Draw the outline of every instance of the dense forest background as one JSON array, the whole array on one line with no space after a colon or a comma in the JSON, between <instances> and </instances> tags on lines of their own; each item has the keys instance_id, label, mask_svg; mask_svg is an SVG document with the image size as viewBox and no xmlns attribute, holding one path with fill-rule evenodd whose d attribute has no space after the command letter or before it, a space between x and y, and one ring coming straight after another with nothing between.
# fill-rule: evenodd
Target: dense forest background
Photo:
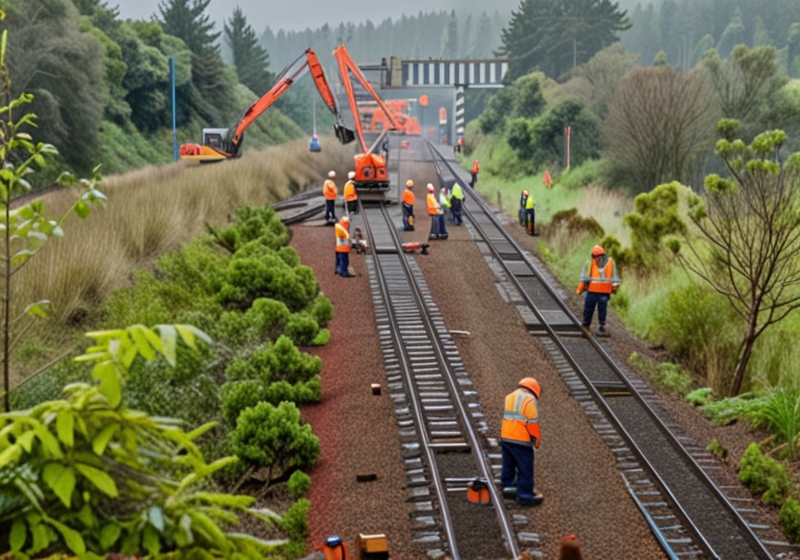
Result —
<instances>
[{"instance_id":1,"label":"dense forest background","mask_svg":"<svg viewBox=\"0 0 800 560\"><path fill-rule=\"evenodd\" d=\"M687 72L712 48L725 60L737 43L753 48L768 45L775 49L777 63L788 78L800 77L800 0L663 0L647 3L592 1L585 4L595 9L575 12L573 4L559 0L521 0L515 10L458 11L421 13L394 20L351 22L300 31L251 28L243 11L233 7L229 18L220 23L211 21L206 12L209 0L162 0L151 20L123 20L113 3L100 0L9 0L9 15L0 27L9 31L8 58L14 95L24 91L34 94L33 111L39 116L37 138L55 145L61 153L61 168L85 173L100 162L106 174L173 160L171 77L170 61L174 61L177 143L197 141L203 127L232 127L246 108L270 87L278 73L311 46L318 53L330 78L337 75L329 52L343 42L357 62L376 63L383 57L421 58L484 58L508 55L514 68L510 79L538 70L557 82L567 82L570 70L589 61L598 51L618 41L640 66L667 65ZM311 104L316 97L311 80L301 80L249 128L245 148L261 147L310 134L313 129ZM483 113L485 96L473 91L468 100L468 119ZM316 126L324 134L332 116L318 109ZM606 26L602 33L593 33L600 23Z\"/></svg>"}]
</instances>

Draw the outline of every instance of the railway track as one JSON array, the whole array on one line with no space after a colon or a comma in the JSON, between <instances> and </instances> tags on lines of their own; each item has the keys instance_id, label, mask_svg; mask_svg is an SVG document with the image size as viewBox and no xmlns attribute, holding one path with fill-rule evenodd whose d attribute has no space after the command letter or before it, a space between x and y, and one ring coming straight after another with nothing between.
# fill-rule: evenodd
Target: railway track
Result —
<instances>
[{"instance_id":1,"label":"railway track","mask_svg":"<svg viewBox=\"0 0 800 560\"><path fill-rule=\"evenodd\" d=\"M484 245L483 254L510 299L517 307L529 331L543 342L575 399L582 405L590 421L616 457L618 468L632 496L662 547L670 558L699 558L752 559L771 558L787 550L788 543L761 540L757 533L768 528L748 520L748 514L755 512L751 498L741 495L739 485L721 485L714 481L718 465L710 453L681 434L676 426L665 420L654 395L643 381L615 361L603 340L583 332L578 321L548 280L545 268L519 246L501 225L492 211L465 183L450 163L431 146L431 151L441 184L449 186L459 180L467 196L464 213L465 223L478 243Z\"/></svg>"}]
</instances>

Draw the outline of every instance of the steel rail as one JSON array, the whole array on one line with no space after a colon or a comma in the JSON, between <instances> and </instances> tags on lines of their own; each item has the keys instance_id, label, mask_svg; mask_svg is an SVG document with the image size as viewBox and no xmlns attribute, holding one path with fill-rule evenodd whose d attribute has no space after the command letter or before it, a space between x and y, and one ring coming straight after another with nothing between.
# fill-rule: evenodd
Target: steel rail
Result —
<instances>
[{"instance_id":1,"label":"steel rail","mask_svg":"<svg viewBox=\"0 0 800 560\"><path fill-rule=\"evenodd\" d=\"M494 477L478 436L470 419L470 415L463 401L455 375L447 360L445 351L427 312L421 314L424 321L425 328L436 351L437 359L458 408L467 437L474 452L473 455L477 462L483 478L490 482L487 486L503 535L506 547L514 559L521 554L504 508L502 498L494 482ZM420 310L426 310L425 302L402 248L402 241L389 216L385 203L380 203L381 214L389 226L389 231L412 290L412 294ZM439 493L444 512L449 516L449 510L444 502L445 490L441 480L437 475L437 493ZM371 229L367 224L366 214L363 214L365 226L370 237L370 246L375 247ZM419 405L415 396L415 412L419 423L423 426ZM435 463L432 450L426 444L426 455L431 460L432 470ZM448 537L453 539L452 528L452 520L448 519ZM453 559L458 560L459 556L457 549L453 543ZM388 300L388 292L384 291L384 297ZM399 338L395 334L396 341L399 345Z\"/></svg>"},{"instance_id":2,"label":"steel rail","mask_svg":"<svg viewBox=\"0 0 800 560\"><path fill-rule=\"evenodd\" d=\"M508 269L503 258L490 241L485 233L465 205L462 210L486 242L495 257L504 268L529 306L543 325L548 334L571 365L584 381L595 399L643 461L686 520L696 537L713 557L718 557L710 544L664 481L646 458L643 451L636 445L620 421L607 404L605 399L590 378L573 358L558 334L543 316L527 292L520 284L516 276ZM688 464L701 482L707 487L740 527L743 533L765 558L772 558L772 556L733 505L709 476L680 443L658 415L619 369L615 362L602 346L592 337L586 337L611 369L616 373L635 399L651 418L665 438ZM468 185L463 183L462 187L478 205L534 274L545 289L577 327L580 323L546 279L537 274L535 265L497 219L488 204ZM441 162L453 176L455 181L460 177L449 163L429 141L428 143L438 175L442 176L441 169L437 161Z\"/></svg>"}]
</instances>

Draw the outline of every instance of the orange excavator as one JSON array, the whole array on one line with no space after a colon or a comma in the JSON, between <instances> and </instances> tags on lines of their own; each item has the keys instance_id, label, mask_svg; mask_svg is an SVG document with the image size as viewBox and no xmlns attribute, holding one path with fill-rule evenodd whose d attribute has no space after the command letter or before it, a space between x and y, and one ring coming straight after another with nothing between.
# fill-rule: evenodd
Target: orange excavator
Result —
<instances>
[{"instance_id":1,"label":"orange excavator","mask_svg":"<svg viewBox=\"0 0 800 560\"><path fill-rule=\"evenodd\" d=\"M343 44L342 45L332 52L337 61L340 74L354 119L356 133L361 144L362 152L354 157L355 171L354 181L357 188L363 190L378 190L385 191L389 189L389 178L384 157L373 152L381 143L384 137L390 131L386 130L374 141L373 146L368 146L365 141L362 122L354 92L351 77L355 77L358 81L371 96L382 110L388 121L390 129L396 130L403 128L396 115L380 97L352 59Z\"/></svg>"},{"instance_id":2,"label":"orange excavator","mask_svg":"<svg viewBox=\"0 0 800 560\"><path fill-rule=\"evenodd\" d=\"M180 149L180 158L205 162L217 161L240 156L244 133L253 121L277 101L287 89L308 70L311 74L323 101L336 118L334 129L337 138L344 144L351 142L355 139L354 130L344 127L335 97L326 79L321 65L313 49L308 49L280 74L274 86L258 100L249 106L235 126L229 129L211 128L203 129L202 144L183 144Z\"/></svg>"}]
</instances>

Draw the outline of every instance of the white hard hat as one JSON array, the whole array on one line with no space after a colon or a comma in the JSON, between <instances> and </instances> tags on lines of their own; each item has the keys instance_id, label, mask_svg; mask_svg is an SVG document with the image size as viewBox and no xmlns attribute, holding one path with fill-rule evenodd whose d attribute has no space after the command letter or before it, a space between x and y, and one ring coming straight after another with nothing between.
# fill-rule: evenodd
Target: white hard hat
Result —
<instances>
[{"instance_id":1,"label":"white hard hat","mask_svg":"<svg viewBox=\"0 0 800 560\"><path fill-rule=\"evenodd\" d=\"M329 170L328 177L331 178L335 178L336 174L335 175L335 171L331 170L330 172Z\"/></svg>"},{"instance_id":2,"label":"white hard hat","mask_svg":"<svg viewBox=\"0 0 800 560\"><path fill-rule=\"evenodd\" d=\"M350 171L348 174L348 178L351 179L355 178L355 174L356 175L354 171Z\"/></svg>"},{"instance_id":3,"label":"white hard hat","mask_svg":"<svg viewBox=\"0 0 800 560\"><path fill-rule=\"evenodd\" d=\"M340 221L344 223L348 223L350 222L350 218L346 215L342 217Z\"/></svg>"},{"instance_id":4,"label":"white hard hat","mask_svg":"<svg viewBox=\"0 0 800 560\"><path fill-rule=\"evenodd\" d=\"M427 189L432 192L434 192L434 186L430 183L427 184Z\"/></svg>"},{"instance_id":5,"label":"white hard hat","mask_svg":"<svg viewBox=\"0 0 800 560\"><path fill-rule=\"evenodd\" d=\"M410 179L406 181L406 186L409 187L413 187L414 185L414 184L413 180Z\"/></svg>"}]
</instances>

